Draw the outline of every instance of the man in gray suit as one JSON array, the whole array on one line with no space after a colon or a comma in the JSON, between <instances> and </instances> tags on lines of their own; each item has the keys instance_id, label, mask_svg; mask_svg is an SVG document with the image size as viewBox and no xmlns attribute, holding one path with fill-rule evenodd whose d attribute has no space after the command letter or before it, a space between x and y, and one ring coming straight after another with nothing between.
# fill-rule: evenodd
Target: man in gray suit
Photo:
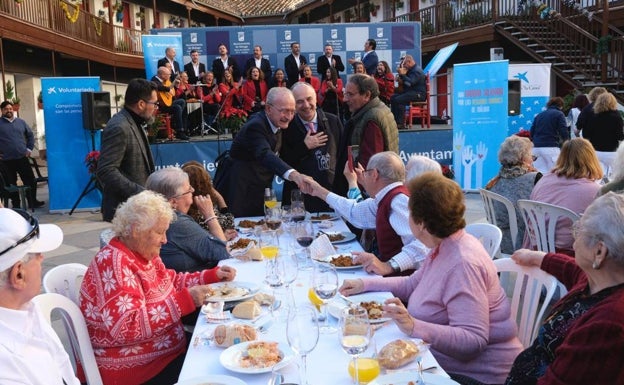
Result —
<instances>
[{"instance_id":1,"label":"man in gray suit","mask_svg":"<svg viewBox=\"0 0 624 385\"><path fill-rule=\"evenodd\" d=\"M156 85L148 80L139 78L130 80L125 94L124 103L124 108L110 119L103 131L101 148L96 175L103 192L102 209L103 220L111 222L119 204L126 201L129 197L143 191L147 178L155 169L151 151L146 132L147 125L153 121L154 110L158 108Z\"/></svg>"}]
</instances>

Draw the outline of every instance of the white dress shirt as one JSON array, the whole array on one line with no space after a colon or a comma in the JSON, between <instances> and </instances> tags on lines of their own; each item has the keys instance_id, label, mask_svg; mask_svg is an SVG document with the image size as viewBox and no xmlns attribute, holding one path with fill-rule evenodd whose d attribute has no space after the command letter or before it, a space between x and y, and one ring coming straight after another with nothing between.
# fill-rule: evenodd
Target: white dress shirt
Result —
<instances>
[{"instance_id":1,"label":"white dress shirt","mask_svg":"<svg viewBox=\"0 0 624 385\"><path fill-rule=\"evenodd\" d=\"M6 385L21 384L41 385L58 384L63 384L63 380L69 385L80 385L68 356L55 332L33 303L29 302L23 310L14 310L0 307L0 384Z\"/></svg>"},{"instance_id":2,"label":"white dress shirt","mask_svg":"<svg viewBox=\"0 0 624 385\"><path fill-rule=\"evenodd\" d=\"M392 199L390 216L389 221L395 232L400 236L404 246L401 251L391 258L400 266L401 271L409 269L417 269L425 258L429 251L419 240L414 237L409 227L409 215L408 202L409 198L403 194L399 194ZM378 194L373 198L369 198L360 202L331 193L327 196L326 201L333 209L353 225L358 228L365 229L375 229L378 206L385 195L394 188L401 185L403 183L397 182L389 185L380 190Z\"/></svg>"}]
</instances>

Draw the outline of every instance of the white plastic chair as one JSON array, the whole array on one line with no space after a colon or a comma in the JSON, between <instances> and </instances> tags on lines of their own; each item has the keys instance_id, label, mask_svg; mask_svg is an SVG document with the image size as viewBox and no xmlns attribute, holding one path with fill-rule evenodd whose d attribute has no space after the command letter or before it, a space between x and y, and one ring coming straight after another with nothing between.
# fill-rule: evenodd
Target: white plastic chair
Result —
<instances>
[{"instance_id":1,"label":"white plastic chair","mask_svg":"<svg viewBox=\"0 0 624 385\"><path fill-rule=\"evenodd\" d=\"M566 208L559 206L537 201L527 200L518 200L517 204L521 215L525 223L526 231L532 242L531 243L536 246L538 250L546 252L555 252L555 231L559 217L564 217L574 222L580 218L578 214Z\"/></svg>"},{"instance_id":2,"label":"white plastic chair","mask_svg":"<svg viewBox=\"0 0 624 385\"><path fill-rule=\"evenodd\" d=\"M115 234L113 230L109 228L110 229L104 229L100 234L99 240L100 242L100 248L102 248L106 246L114 236Z\"/></svg>"},{"instance_id":3,"label":"white plastic chair","mask_svg":"<svg viewBox=\"0 0 624 385\"><path fill-rule=\"evenodd\" d=\"M480 189L479 191L482 199L487 219L490 224L498 226L498 221L496 220L502 218L497 218L495 208L495 201L501 204L506 208L512 245L515 251L522 245L518 245L518 236L519 228L517 218L516 210L512 202L504 196L485 189ZM500 254L504 257L509 257L509 254Z\"/></svg>"},{"instance_id":4,"label":"white plastic chair","mask_svg":"<svg viewBox=\"0 0 624 385\"><path fill-rule=\"evenodd\" d=\"M46 293L58 293L72 300L77 305L79 305L79 296L81 283L87 270L87 266L77 263L69 263L54 267L45 274L43 280L43 288Z\"/></svg>"},{"instance_id":5,"label":"white plastic chair","mask_svg":"<svg viewBox=\"0 0 624 385\"><path fill-rule=\"evenodd\" d=\"M552 299L558 284L559 283L556 278L535 266L530 267L518 265L511 258L501 258L493 261L500 275L501 283L504 289L513 289L505 291L511 294L511 315L518 325L518 337L525 348L529 347L537 335L537 334L545 313ZM544 290L543 302L540 303L540 299ZM508 283L512 288L504 287Z\"/></svg>"},{"instance_id":6,"label":"white plastic chair","mask_svg":"<svg viewBox=\"0 0 624 385\"><path fill-rule=\"evenodd\" d=\"M502 237L502 232L497 226L487 223L472 223L465 226L465 231L472 235L480 241L492 259L498 254Z\"/></svg>"},{"instance_id":7,"label":"white plastic chair","mask_svg":"<svg viewBox=\"0 0 624 385\"><path fill-rule=\"evenodd\" d=\"M85 320L78 306L68 298L60 294L54 293L44 293L33 298L33 302L39 307L48 322L52 323L52 315L56 308L60 312L65 329L70 339L70 343L71 351L67 351L70 357L78 357L86 377L87 384L92 385L103 385L103 383L98 369L93 350L89 337Z\"/></svg>"}]
</instances>

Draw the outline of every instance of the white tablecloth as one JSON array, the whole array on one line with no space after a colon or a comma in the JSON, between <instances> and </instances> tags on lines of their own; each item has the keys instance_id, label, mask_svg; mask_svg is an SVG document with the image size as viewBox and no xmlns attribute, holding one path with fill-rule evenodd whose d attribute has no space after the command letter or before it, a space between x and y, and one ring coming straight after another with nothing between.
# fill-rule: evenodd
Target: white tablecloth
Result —
<instances>
[{"instance_id":1,"label":"white tablecloth","mask_svg":"<svg viewBox=\"0 0 624 385\"><path fill-rule=\"evenodd\" d=\"M244 374L236 373L224 368L220 363L219 358L224 349L206 343L194 344L197 336L203 336L210 332L217 324L207 323L205 317L200 315L191 342L179 379L181 381L216 374L229 375L239 378L250 385L266 385L271 373L257 374ZM321 334L317 346L308 356L308 380L311 385L340 384L353 384L346 368L351 358L342 350L337 332L332 334ZM263 284L264 274L264 262L243 262L233 259L229 259L221 262L237 269L237 281L252 282L262 285L261 291L271 293L272 289ZM271 320L271 314L267 314L257 323L261 324L268 320L270 326L266 333L259 334L260 339L280 342L287 345L284 321ZM311 270L304 271L300 270L296 281L291 285L297 305L309 304L307 293L309 286ZM399 338L409 338L400 331L393 322L389 322L377 330L374 337L378 349L382 348L385 344ZM361 269L340 271L339 276L340 281L357 277L364 277L368 275ZM358 242L354 240L345 244L339 244L337 252L346 252L350 250L362 250ZM423 360L423 367L439 366L432 354L428 351ZM333 221L333 227L325 231L349 231L347 227L342 220ZM287 235L280 236L280 247L287 243ZM441 368L431 372L447 376ZM337 326L337 320L330 316L328 320ZM414 364L407 367L414 368Z\"/></svg>"}]
</instances>

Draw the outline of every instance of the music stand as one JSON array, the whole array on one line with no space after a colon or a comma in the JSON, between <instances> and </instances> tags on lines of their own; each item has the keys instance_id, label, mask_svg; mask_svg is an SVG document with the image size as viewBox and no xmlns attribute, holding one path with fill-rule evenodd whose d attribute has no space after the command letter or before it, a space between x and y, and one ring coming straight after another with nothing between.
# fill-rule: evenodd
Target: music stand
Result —
<instances>
[{"instance_id":1,"label":"music stand","mask_svg":"<svg viewBox=\"0 0 624 385\"><path fill-rule=\"evenodd\" d=\"M82 191L80 195L74 204L69 213L71 216L83 198L94 190L98 188L96 175L91 175L90 179ZM91 137L91 152L96 151L95 140L95 133L103 129L89 129Z\"/></svg>"},{"instance_id":2,"label":"music stand","mask_svg":"<svg viewBox=\"0 0 624 385\"><path fill-rule=\"evenodd\" d=\"M203 106L204 102L201 98L199 99L200 105L201 120L200 127L200 133L202 137L207 134L211 132L213 132L218 135L219 133L218 131L209 124L205 122L204 111ZM203 86L207 86L207 84L198 83L192 86L196 87L195 88ZM197 92L194 93L197 95Z\"/></svg>"}]
</instances>

